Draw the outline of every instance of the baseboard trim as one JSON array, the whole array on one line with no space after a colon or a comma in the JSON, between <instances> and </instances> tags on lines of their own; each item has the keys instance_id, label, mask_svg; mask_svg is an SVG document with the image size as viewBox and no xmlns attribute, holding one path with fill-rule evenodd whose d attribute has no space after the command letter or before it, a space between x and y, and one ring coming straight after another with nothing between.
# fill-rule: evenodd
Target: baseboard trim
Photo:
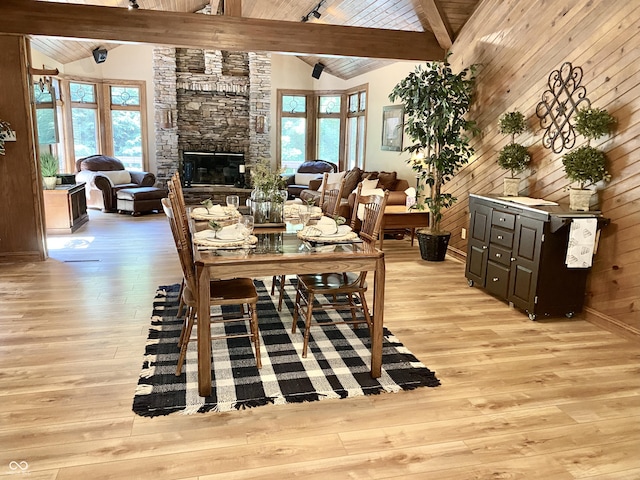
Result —
<instances>
[{"instance_id":1,"label":"baseboard trim","mask_svg":"<svg viewBox=\"0 0 640 480\"><path fill-rule=\"evenodd\" d=\"M584 307L581 315L586 320L593 324L602 328L623 338L640 342L640 330L630 325L628 325L610 316L600 312L590 307ZM466 263L466 252L456 248L448 246L448 254L454 259Z\"/></svg>"},{"instance_id":2,"label":"baseboard trim","mask_svg":"<svg viewBox=\"0 0 640 480\"><path fill-rule=\"evenodd\" d=\"M455 259L456 260L463 262L461 263L466 263L466 252L463 252L463 251L451 246L449 246L447 251L448 255Z\"/></svg>"},{"instance_id":3,"label":"baseboard trim","mask_svg":"<svg viewBox=\"0 0 640 480\"><path fill-rule=\"evenodd\" d=\"M27 263L44 261L46 256L41 252L36 251L32 252L6 252L0 253L0 263Z\"/></svg>"},{"instance_id":4,"label":"baseboard trim","mask_svg":"<svg viewBox=\"0 0 640 480\"><path fill-rule=\"evenodd\" d=\"M583 317L589 322L626 339L633 340L640 343L640 330L630 325L624 323L608 315L602 313L590 307L583 307Z\"/></svg>"}]
</instances>

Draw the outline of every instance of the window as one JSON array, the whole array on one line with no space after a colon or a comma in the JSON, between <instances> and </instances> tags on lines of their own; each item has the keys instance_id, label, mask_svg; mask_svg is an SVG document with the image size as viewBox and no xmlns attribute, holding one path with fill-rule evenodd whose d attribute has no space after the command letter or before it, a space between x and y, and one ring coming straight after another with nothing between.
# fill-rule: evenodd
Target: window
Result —
<instances>
[{"instance_id":1,"label":"window","mask_svg":"<svg viewBox=\"0 0 640 480\"><path fill-rule=\"evenodd\" d=\"M351 163L361 165L364 160L364 141L366 110L366 86L357 88L353 92L278 91L278 104L277 161L286 174L294 174L300 164L307 160L320 159L335 163L342 169L349 168ZM356 160L349 163L351 156ZM347 139L354 139L350 144Z\"/></svg>"},{"instance_id":2,"label":"window","mask_svg":"<svg viewBox=\"0 0 640 480\"><path fill-rule=\"evenodd\" d=\"M145 131L146 123L145 86L144 82L126 81L115 81L93 82L81 80L70 80L67 85L69 102L67 113L71 120L71 144L73 151L74 160L99 153L119 158L127 169L137 171L147 170Z\"/></svg>"},{"instance_id":3,"label":"window","mask_svg":"<svg viewBox=\"0 0 640 480\"><path fill-rule=\"evenodd\" d=\"M69 85L71 105L71 115L73 146L74 155L76 159L95 154L100 153L98 133L98 108L96 90L96 85L83 83L71 82Z\"/></svg>"},{"instance_id":4,"label":"window","mask_svg":"<svg viewBox=\"0 0 640 480\"><path fill-rule=\"evenodd\" d=\"M351 169L357 167L364 168L365 145L366 123L366 88L359 87L359 88L348 93L347 133L346 144L346 156L345 169Z\"/></svg>"},{"instance_id":5,"label":"window","mask_svg":"<svg viewBox=\"0 0 640 480\"><path fill-rule=\"evenodd\" d=\"M142 142L142 124L140 106L140 87L110 86L110 95L111 126L112 134L112 145L114 156L121 160L128 170L143 171Z\"/></svg>"},{"instance_id":6,"label":"window","mask_svg":"<svg viewBox=\"0 0 640 480\"><path fill-rule=\"evenodd\" d=\"M60 127L63 123L60 96L59 81L55 77L46 82L42 79L33 85L33 95L36 111L36 125L39 147L41 152L49 152L55 155L59 161L59 172L62 173L73 171L68 168L66 164L65 157L63 131Z\"/></svg>"},{"instance_id":7,"label":"window","mask_svg":"<svg viewBox=\"0 0 640 480\"><path fill-rule=\"evenodd\" d=\"M36 107L36 119L39 145L50 145L58 143L58 134L56 110L56 101L60 99L56 97L56 89L53 83L50 85L41 85L37 82L33 86L34 100Z\"/></svg>"},{"instance_id":8,"label":"window","mask_svg":"<svg viewBox=\"0 0 640 480\"><path fill-rule=\"evenodd\" d=\"M340 164L341 138L341 95L329 95L331 96L320 95L318 103L317 124L317 158L329 161L336 164Z\"/></svg>"},{"instance_id":9,"label":"window","mask_svg":"<svg viewBox=\"0 0 640 480\"><path fill-rule=\"evenodd\" d=\"M307 97L304 95L282 95L279 99L280 106L279 111L280 116L279 155L280 165L285 174L294 174L297 170L298 166L306 160L307 126Z\"/></svg>"}]
</instances>

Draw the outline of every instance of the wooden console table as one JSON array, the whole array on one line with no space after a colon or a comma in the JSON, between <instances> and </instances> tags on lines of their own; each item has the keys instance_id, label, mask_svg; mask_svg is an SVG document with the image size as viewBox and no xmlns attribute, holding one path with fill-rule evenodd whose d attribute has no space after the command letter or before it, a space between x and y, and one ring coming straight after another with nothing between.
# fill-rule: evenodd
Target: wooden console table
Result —
<instances>
[{"instance_id":1,"label":"wooden console table","mask_svg":"<svg viewBox=\"0 0 640 480\"><path fill-rule=\"evenodd\" d=\"M46 227L48 233L72 233L88 221L86 202L85 183L77 183L79 184L59 185L53 190L43 190Z\"/></svg>"},{"instance_id":2,"label":"wooden console table","mask_svg":"<svg viewBox=\"0 0 640 480\"><path fill-rule=\"evenodd\" d=\"M385 209L380 231L381 231L379 244L379 248L383 250L384 234L385 230L404 229L411 229L411 244L413 247L416 228L427 227L429 223L429 212L426 210L418 210L414 209L408 210L405 205L388 205Z\"/></svg>"}]
</instances>

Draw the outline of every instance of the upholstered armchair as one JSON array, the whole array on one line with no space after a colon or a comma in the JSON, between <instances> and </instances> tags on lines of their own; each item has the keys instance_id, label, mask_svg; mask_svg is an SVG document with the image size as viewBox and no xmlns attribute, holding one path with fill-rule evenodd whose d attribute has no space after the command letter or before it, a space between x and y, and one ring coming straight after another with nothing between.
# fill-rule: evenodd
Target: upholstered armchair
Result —
<instances>
[{"instance_id":1,"label":"upholstered armchair","mask_svg":"<svg viewBox=\"0 0 640 480\"><path fill-rule=\"evenodd\" d=\"M337 172L337 165L323 160L313 160L311 161L306 161L299 166L296 174L285 178L286 181L288 194L290 199L299 198L301 192L306 189L310 188L309 184L315 180L317 180L319 185L324 173L327 172Z\"/></svg>"},{"instance_id":2,"label":"upholstered armchair","mask_svg":"<svg viewBox=\"0 0 640 480\"><path fill-rule=\"evenodd\" d=\"M125 188L152 187L155 183L155 175L151 173L126 170L121 161L115 158L103 155L94 155L76 160L76 182L86 182L87 208L101 209L105 212L113 212L117 210L117 191Z\"/></svg>"}]
</instances>

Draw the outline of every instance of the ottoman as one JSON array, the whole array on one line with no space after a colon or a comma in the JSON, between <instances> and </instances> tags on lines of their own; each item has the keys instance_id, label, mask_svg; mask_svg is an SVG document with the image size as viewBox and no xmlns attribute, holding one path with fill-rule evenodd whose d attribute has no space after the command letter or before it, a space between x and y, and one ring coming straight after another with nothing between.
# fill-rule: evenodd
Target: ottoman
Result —
<instances>
[{"instance_id":1,"label":"ottoman","mask_svg":"<svg viewBox=\"0 0 640 480\"><path fill-rule=\"evenodd\" d=\"M135 187L133 188L125 188L117 191L117 208L118 212L129 212L136 216L144 212L158 211L162 211L161 199L168 196L167 189L155 187Z\"/></svg>"}]
</instances>

